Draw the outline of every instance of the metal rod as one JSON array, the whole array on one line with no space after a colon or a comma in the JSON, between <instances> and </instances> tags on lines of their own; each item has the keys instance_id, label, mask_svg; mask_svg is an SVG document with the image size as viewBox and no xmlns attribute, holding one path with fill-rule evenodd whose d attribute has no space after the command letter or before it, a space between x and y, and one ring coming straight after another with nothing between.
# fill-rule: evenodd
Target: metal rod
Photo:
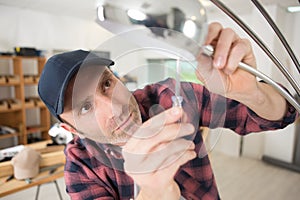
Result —
<instances>
[{"instance_id":1,"label":"metal rod","mask_svg":"<svg viewBox=\"0 0 300 200\"><path fill-rule=\"evenodd\" d=\"M300 114L300 105L287 91L274 81L270 78L261 72L246 64L240 61L238 67L250 73L263 80L267 83L269 84L281 94ZM212 46L211 45L207 45L202 47L203 51L204 54L208 56L213 56L214 50Z\"/></svg>"},{"instance_id":2,"label":"metal rod","mask_svg":"<svg viewBox=\"0 0 300 200\"><path fill-rule=\"evenodd\" d=\"M180 96L180 73L181 75L180 68L180 58L177 58L176 63L176 76L175 74L176 79L175 92L175 96Z\"/></svg>"},{"instance_id":3,"label":"metal rod","mask_svg":"<svg viewBox=\"0 0 300 200\"><path fill-rule=\"evenodd\" d=\"M267 83L273 86L273 88L277 90L296 110L300 113L300 104L284 89L274 81L270 78L261 72L244 63L240 62L238 67L256 76L257 77L261 78L263 80Z\"/></svg>"},{"instance_id":4,"label":"metal rod","mask_svg":"<svg viewBox=\"0 0 300 200\"><path fill-rule=\"evenodd\" d=\"M58 193L59 197L60 200L63 200L60 190L58 184L56 180L54 180L55 185Z\"/></svg>"},{"instance_id":5,"label":"metal rod","mask_svg":"<svg viewBox=\"0 0 300 200\"><path fill-rule=\"evenodd\" d=\"M253 3L263 16L272 28L276 34L278 38L279 38L286 50L290 56L290 57L294 63L299 73L300 73L300 65L298 60L290 46L281 32L266 10L264 8L259 2L260 1L255 0L251 0Z\"/></svg>"},{"instance_id":6,"label":"metal rod","mask_svg":"<svg viewBox=\"0 0 300 200\"><path fill-rule=\"evenodd\" d=\"M300 95L300 86L297 85L297 83L290 73L288 71L281 63L278 58L276 58L263 42L262 42L254 32L240 19L228 8L221 2L217 0L211 0L212 4L213 3L219 8L233 20L253 39L261 48L266 54L273 62L279 69L287 79L294 89L298 95L299 97Z\"/></svg>"}]
</instances>

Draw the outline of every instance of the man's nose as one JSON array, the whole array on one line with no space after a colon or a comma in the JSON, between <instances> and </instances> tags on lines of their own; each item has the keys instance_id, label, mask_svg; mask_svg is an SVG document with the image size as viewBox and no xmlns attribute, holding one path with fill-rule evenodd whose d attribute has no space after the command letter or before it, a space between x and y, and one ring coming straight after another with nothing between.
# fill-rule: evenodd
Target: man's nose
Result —
<instances>
[{"instance_id":1,"label":"man's nose","mask_svg":"<svg viewBox=\"0 0 300 200\"><path fill-rule=\"evenodd\" d=\"M113 99L111 98L98 96L98 97L95 98L96 112L96 113L100 113L108 118L112 118L118 116L120 116L124 110L121 103L118 99Z\"/></svg>"}]
</instances>

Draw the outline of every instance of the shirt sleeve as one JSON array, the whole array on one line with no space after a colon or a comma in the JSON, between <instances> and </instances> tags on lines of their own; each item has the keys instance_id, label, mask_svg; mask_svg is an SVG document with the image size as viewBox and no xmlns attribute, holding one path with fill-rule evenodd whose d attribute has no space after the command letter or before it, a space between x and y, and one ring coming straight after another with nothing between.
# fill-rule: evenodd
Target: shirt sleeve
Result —
<instances>
[{"instance_id":1,"label":"shirt sleeve","mask_svg":"<svg viewBox=\"0 0 300 200\"><path fill-rule=\"evenodd\" d=\"M181 95L183 95L185 103L191 105L188 109L184 108L191 118L191 121L196 121L193 119L199 119L198 125L211 128L211 129L221 127L228 128L241 135L244 135L253 132L258 132L279 129L281 129L294 122L299 115L297 111L287 102L288 108L283 119L276 121L272 121L262 118L243 104L237 101L223 97L223 96L211 93L203 86L199 84L187 82L183 82L181 85ZM143 89L135 91L134 95L140 104L140 108L142 115L144 121L153 116L152 111L155 110L153 104L158 104L161 106L156 106L158 111L153 113L158 113L164 109L158 110L161 108L168 108L172 106L171 96L174 95L175 81L174 79L167 79L157 84L149 85Z\"/></svg>"},{"instance_id":2,"label":"shirt sleeve","mask_svg":"<svg viewBox=\"0 0 300 200\"><path fill-rule=\"evenodd\" d=\"M113 197L107 190L104 186L89 179L83 174L79 172L77 172L65 171L65 174L66 190L72 200L91 200L96 199L107 200L111 200L115 199ZM72 164L72 168L76 168L74 163Z\"/></svg>"},{"instance_id":3,"label":"shirt sleeve","mask_svg":"<svg viewBox=\"0 0 300 200\"><path fill-rule=\"evenodd\" d=\"M222 96L215 94L211 93L204 87L200 85L194 84L193 86L198 99L199 108L200 116L200 125L205 126L210 128L214 128L221 127L228 128L241 135L245 135L252 132L258 132L272 130L281 129L294 122L299 115L295 108L287 102L288 108L286 113L284 117L280 120L276 121L272 121L262 118L243 104L234 100L226 98Z\"/></svg>"},{"instance_id":4,"label":"shirt sleeve","mask_svg":"<svg viewBox=\"0 0 300 200\"><path fill-rule=\"evenodd\" d=\"M66 190L72 200L90 200L94 199L109 200L117 199L114 193L107 184L100 178L102 173L106 172L100 170L96 172L101 174L96 174L91 168L89 159L81 152L75 148L68 147L65 151L66 157L66 161L64 173L66 188Z\"/></svg>"}]
</instances>

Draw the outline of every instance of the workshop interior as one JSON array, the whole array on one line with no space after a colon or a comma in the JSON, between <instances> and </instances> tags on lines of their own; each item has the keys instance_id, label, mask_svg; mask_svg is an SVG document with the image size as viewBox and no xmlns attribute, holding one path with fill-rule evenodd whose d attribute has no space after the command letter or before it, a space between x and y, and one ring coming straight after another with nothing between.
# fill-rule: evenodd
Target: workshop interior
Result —
<instances>
[{"instance_id":1,"label":"workshop interior","mask_svg":"<svg viewBox=\"0 0 300 200\"><path fill-rule=\"evenodd\" d=\"M52 116L39 96L37 88L45 64L51 56L78 49L90 51L101 57L113 60L115 64L110 69L130 91L143 88L147 85L172 77L176 82L172 98L173 106L181 107L180 82L185 81L201 84L196 75L198 54L202 53L209 58L213 57L214 47L204 44L208 29L208 25L213 22L218 22L224 26L232 29L242 37L249 39L253 48L257 64L256 69L240 61L238 68L252 74L259 80L271 85L300 114L300 66L299 62L300 42L300 2L296 0L248 0L244 1L234 0L116 0L23 0L0 0L0 147L0 198L4 200L33 199L69 199L64 181L65 147L75 136L62 126L60 121ZM221 198L227 200L299 199L300 192L300 119L283 129L268 131L241 136L228 129L222 128L211 129L207 126L202 129L206 151L211 161Z\"/></svg>"}]
</instances>

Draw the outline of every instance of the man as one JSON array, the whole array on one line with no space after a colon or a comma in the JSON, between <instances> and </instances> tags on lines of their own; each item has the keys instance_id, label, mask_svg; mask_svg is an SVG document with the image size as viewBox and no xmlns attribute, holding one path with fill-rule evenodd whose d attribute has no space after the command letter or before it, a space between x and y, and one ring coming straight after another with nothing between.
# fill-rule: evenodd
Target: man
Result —
<instances>
[{"instance_id":1,"label":"man","mask_svg":"<svg viewBox=\"0 0 300 200\"><path fill-rule=\"evenodd\" d=\"M257 82L255 77L248 73L237 68L238 62L242 61L254 67L256 66L255 59L249 41L240 38L230 29L224 29L219 23L212 23L209 28L206 44L214 45L215 51L213 60L201 54L198 59L197 77L204 83L205 87L191 83L182 83L180 93L183 98L182 107L172 107L171 97L173 96L174 80L168 79L160 83L149 85L131 94L113 74L108 67L114 63L109 60L103 59L84 51L74 51L54 56L47 61L39 83L39 94L53 115L63 122L62 126L76 135L73 141L69 143L66 149L65 181L67 186L67 191L72 199L205 199L219 199L216 183L209 161L208 156L201 157L197 156L203 142L198 126L206 126L211 128L220 127L229 128L242 135L252 132L282 128L293 122L298 114L273 88L262 82Z\"/></svg>"}]
</instances>

